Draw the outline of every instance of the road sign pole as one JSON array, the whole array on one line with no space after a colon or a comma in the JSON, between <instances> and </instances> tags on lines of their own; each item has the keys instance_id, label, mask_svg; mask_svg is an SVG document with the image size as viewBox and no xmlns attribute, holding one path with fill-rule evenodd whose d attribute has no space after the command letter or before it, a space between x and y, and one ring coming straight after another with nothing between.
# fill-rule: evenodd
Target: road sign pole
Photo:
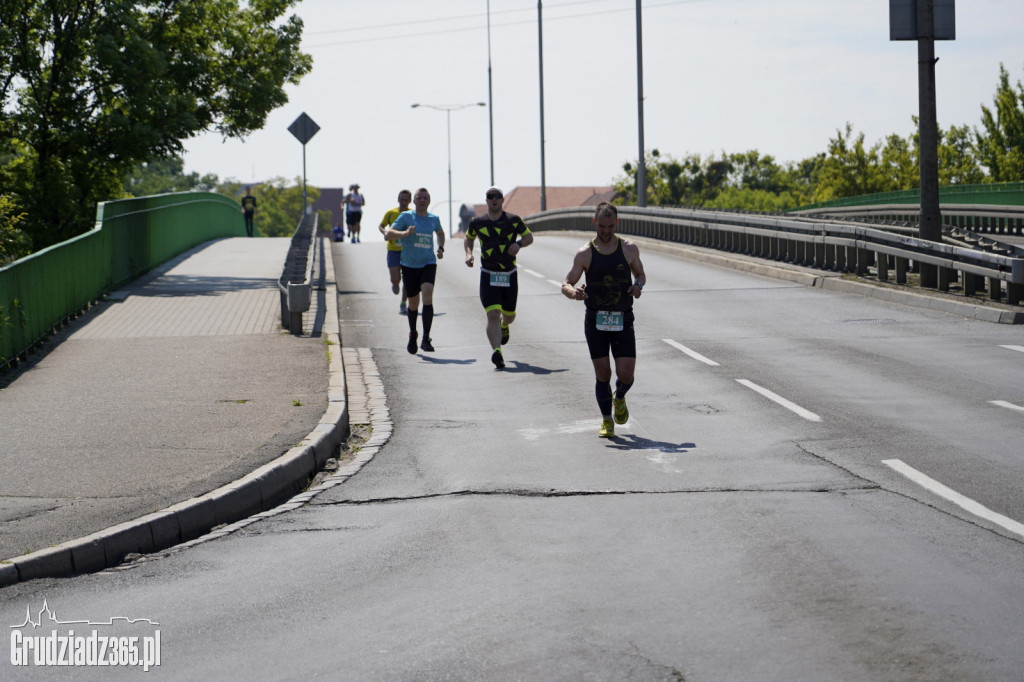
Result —
<instances>
[{"instance_id":1,"label":"road sign pole","mask_svg":"<svg viewBox=\"0 0 1024 682\"><path fill-rule=\"evenodd\" d=\"M303 218L306 214L307 206L306 165L306 145L311 138L319 131L320 127L304 112L287 128L302 145L302 182L303 204L302 212Z\"/></svg>"}]
</instances>

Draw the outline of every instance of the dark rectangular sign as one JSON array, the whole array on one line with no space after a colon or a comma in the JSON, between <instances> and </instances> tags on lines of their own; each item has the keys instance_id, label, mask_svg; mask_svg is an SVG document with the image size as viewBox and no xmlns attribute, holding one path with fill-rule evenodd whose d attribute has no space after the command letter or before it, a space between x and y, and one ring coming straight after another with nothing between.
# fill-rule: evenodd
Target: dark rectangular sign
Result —
<instances>
[{"instance_id":1,"label":"dark rectangular sign","mask_svg":"<svg viewBox=\"0 0 1024 682\"><path fill-rule=\"evenodd\" d=\"M889 0L890 20L890 40L917 40L922 37L918 30L918 2L924 0ZM935 40L955 40L955 0L927 0L933 2Z\"/></svg>"}]
</instances>

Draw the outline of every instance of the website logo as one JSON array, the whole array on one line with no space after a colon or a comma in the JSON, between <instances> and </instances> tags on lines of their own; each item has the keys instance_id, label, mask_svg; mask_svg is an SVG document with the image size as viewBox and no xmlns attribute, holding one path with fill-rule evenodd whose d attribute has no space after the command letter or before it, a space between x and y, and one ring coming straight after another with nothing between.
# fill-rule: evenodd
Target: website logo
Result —
<instances>
[{"instance_id":1,"label":"website logo","mask_svg":"<svg viewBox=\"0 0 1024 682\"><path fill-rule=\"evenodd\" d=\"M79 620L61 620L45 601L33 618L31 607L27 607L24 622L11 626L10 661L12 666L25 667L92 667L117 666L140 667L146 672L161 664L161 640L158 622L145 618L112 617L105 621ZM125 631L132 633L127 635L119 634Z\"/></svg>"}]
</instances>

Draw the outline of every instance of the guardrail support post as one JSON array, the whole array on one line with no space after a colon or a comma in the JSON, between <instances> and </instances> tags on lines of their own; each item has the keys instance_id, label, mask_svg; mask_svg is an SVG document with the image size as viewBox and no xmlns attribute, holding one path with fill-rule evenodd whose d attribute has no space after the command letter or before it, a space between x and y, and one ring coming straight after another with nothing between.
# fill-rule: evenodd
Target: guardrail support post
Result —
<instances>
[{"instance_id":1,"label":"guardrail support post","mask_svg":"<svg viewBox=\"0 0 1024 682\"><path fill-rule=\"evenodd\" d=\"M883 282L888 281L889 277L889 270L888 255L883 253L877 253L877 277L878 281Z\"/></svg>"},{"instance_id":2,"label":"guardrail support post","mask_svg":"<svg viewBox=\"0 0 1024 682\"><path fill-rule=\"evenodd\" d=\"M993 301L1000 301L1002 297L1001 284L1001 279L992 277L994 278L988 278L989 282L989 298Z\"/></svg>"},{"instance_id":3,"label":"guardrail support post","mask_svg":"<svg viewBox=\"0 0 1024 682\"><path fill-rule=\"evenodd\" d=\"M833 245L829 244L824 244L825 252L824 268L828 270L835 270L837 248Z\"/></svg>"},{"instance_id":4,"label":"guardrail support post","mask_svg":"<svg viewBox=\"0 0 1024 682\"><path fill-rule=\"evenodd\" d=\"M857 264L856 269L858 275L863 275L868 273L872 258L872 254L868 249L858 248L857 251Z\"/></svg>"},{"instance_id":5,"label":"guardrail support post","mask_svg":"<svg viewBox=\"0 0 1024 682\"><path fill-rule=\"evenodd\" d=\"M944 267L938 267L938 275L937 290L943 292L948 292L951 279L952 270Z\"/></svg>"},{"instance_id":6,"label":"guardrail support post","mask_svg":"<svg viewBox=\"0 0 1024 682\"><path fill-rule=\"evenodd\" d=\"M907 282L908 259L896 256L895 260L896 272L896 282L899 284L906 284Z\"/></svg>"},{"instance_id":7,"label":"guardrail support post","mask_svg":"<svg viewBox=\"0 0 1024 682\"><path fill-rule=\"evenodd\" d=\"M1022 297L1024 294L1024 284L1020 284L1011 282L1007 282L1007 302L1012 305L1017 305L1021 303Z\"/></svg>"},{"instance_id":8,"label":"guardrail support post","mask_svg":"<svg viewBox=\"0 0 1024 682\"><path fill-rule=\"evenodd\" d=\"M962 272L963 284L963 289L965 297L975 296L977 289L977 280L975 275L967 272Z\"/></svg>"}]
</instances>

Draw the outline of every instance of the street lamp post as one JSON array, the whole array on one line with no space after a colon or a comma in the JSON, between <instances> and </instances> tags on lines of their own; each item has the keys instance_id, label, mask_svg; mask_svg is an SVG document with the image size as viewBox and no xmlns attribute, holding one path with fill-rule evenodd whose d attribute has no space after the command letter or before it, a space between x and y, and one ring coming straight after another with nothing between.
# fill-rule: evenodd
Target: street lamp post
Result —
<instances>
[{"instance_id":1,"label":"street lamp post","mask_svg":"<svg viewBox=\"0 0 1024 682\"><path fill-rule=\"evenodd\" d=\"M487 32L488 66L488 103L489 125L490 177L490 185L495 186L494 165L494 141L493 118L493 102L492 79L491 56L490 21L490 1L488 0L487 5Z\"/></svg>"},{"instance_id":2,"label":"street lamp post","mask_svg":"<svg viewBox=\"0 0 1024 682\"><path fill-rule=\"evenodd\" d=\"M450 117L451 111L474 106L486 107L486 102L477 102L458 105L436 105L415 103L410 106L413 108L425 107L446 112L447 134L447 162L448 184L449 226L449 236L454 235L453 224L452 193L451 150L451 132Z\"/></svg>"}]
</instances>

